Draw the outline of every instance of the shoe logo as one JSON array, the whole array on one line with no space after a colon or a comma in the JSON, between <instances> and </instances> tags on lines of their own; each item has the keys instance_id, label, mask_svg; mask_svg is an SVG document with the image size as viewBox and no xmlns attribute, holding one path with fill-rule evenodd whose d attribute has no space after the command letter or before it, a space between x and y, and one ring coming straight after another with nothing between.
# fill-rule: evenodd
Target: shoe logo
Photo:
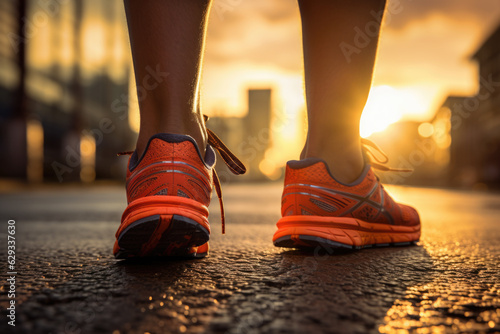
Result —
<instances>
[{"instance_id":1,"label":"shoe logo","mask_svg":"<svg viewBox=\"0 0 500 334\"><path fill-rule=\"evenodd\" d=\"M334 212L338 210L336 207L327 203L316 199L311 197L309 200L309 201L317 206L321 209L328 212Z\"/></svg>"},{"instance_id":2,"label":"shoe logo","mask_svg":"<svg viewBox=\"0 0 500 334\"><path fill-rule=\"evenodd\" d=\"M361 209L361 214L364 215L371 220L376 220L380 215L384 215L392 226L395 224L393 217L388 211L384 209L385 199L383 187L380 187L378 183L375 184L366 196L357 195L350 193L319 186L306 184L290 184L284 187L305 187L313 189L317 191L340 196L356 202L352 207L342 214L344 216L352 213L363 206L367 205L375 210L372 210L365 207ZM323 201L331 202L334 201L344 203L337 198L326 197L308 192L293 192L291 193L286 193L284 196L295 194L303 194L311 197L309 200L320 208L328 212L334 212L337 210L327 211L326 206L334 207L332 205ZM378 190L380 197L380 202L377 202L371 199L372 195L376 193Z\"/></svg>"},{"instance_id":3,"label":"shoe logo","mask_svg":"<svg viewBox=\"0 0 500 334\"><path fill-rule=\"evenodd\" d=\"M158 195L168 195L165 180L160 176L169 173L181 174L187 176L187 181L191 186L196 185L192 188L197 192L189 194L185 191L178 189L177 196L188 198L198 197L201 199L210 197L212 185L211 181L208 176L194 166L182 161L159 161L146 166L132 174L127 180L126 185L131 199L141 196ZM180 185L172 185L176 188Z\"/></svg>"},{"instance_id":4,"label":"shoe logo","mask_svg":"<svg viewBox=\"0 0 500 334\"><path fill-rule=\"evenodd\" d=\"M156 195L168 195L168 190L169 189L165 188L163 189L162 189L155 194Z\"/></svg>"}]
</instances>

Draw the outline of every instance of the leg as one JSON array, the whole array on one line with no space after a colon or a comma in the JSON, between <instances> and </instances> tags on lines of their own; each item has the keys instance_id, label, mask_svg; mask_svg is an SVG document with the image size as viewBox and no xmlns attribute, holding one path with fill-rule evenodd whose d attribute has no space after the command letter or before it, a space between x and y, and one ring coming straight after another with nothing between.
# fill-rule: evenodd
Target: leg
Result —
<instances>
[{"instance_id":1,"label":"leg","mask_svg":"<svg viewBox=\"0 0 500 334\"><path fill-rule=\"evenodd\" d=\"M282 200L282 217L277 224L278 229L273 237L274 245L280 247L325 247L329 253L336 248L356 249L373 246L408 245L419 241L421 228L418 212L412 207L396 203L383 188L370 165L364 163L359 134L359 121L370 88L378 38L379 23L371 15L372 10L378 13L384 8L385 0L358 0L355 6L348 2L335 0L299 0L303 24L306 92L309 121L308 138L301 157L321 158L328 164L332 177L325 165L316 159L287 162ZM359 47L361 40L355 40L367 26L370 30L371 40L365 38L363 47ZM346 57L342 49L344 43L357 46L357 50Z\"/></svg>"},{"instance_id":2,"label":"leg","mask_svg":"<svg viewBox=\"0 0 500 334\"><path fill-rule=\"evenodd\" d=\"M379 25L370 13L372 11L379 12L385 7L385 0L367 0L357 1L355 5L347 1L329 0L299 0L299 4L302 21L306 94L308 114L308 136L301 158L313 157L320 158L326 161L333 175L341 182L351 182L361 174L364 165L359 134L359 121L370 90L378 40L378 34L358 53L352 53L348 59L340 47L342 42L353 45L356 33L355 26L364 31L367 23Z\"/></svg>"},{"instance_id":3,"label":"leg","mask_svg":"<svg viewBox=\"0 0 500 334\"><path fill-rule=\"evenodd\" d=\"M215 150L222 152L221 156L234 172L239 174L244 172L244 167L215 136L208 136L200 109L200 76L206 29L207 17L212 0L125 0L141 113L140 131L136 150L129 159L126 180L127 207L123 213L113 249L115 257L121 259L152 256L175 256L200 258L207 255L210 232L208 213L212 190L215 186L221 207L221 219L224 233L224 216L220 186L215 169Z\"/></svg>"},{"instance_id":4,"label":"leg","mask_svg":"<svg viewBox=\"0 0 500 334\"><path fill-rule=\"evenodd\" d=\"M152 135L159 133L187 134L194 138L203 154L206 146L206 131L204 121L198 107L199 99L200 74L202 61L207 19L210 6L210 0L164 0L160 1L148 0L135 1L131 0L125 0L125 4L135 71L137 86L143 88L146 93L140 96L140 112L141 116L139 137L137 143L137 151L139 155L144 151L146 143ZM160 71L155 77L151 72Z\"/></svg>"}]
</instances>

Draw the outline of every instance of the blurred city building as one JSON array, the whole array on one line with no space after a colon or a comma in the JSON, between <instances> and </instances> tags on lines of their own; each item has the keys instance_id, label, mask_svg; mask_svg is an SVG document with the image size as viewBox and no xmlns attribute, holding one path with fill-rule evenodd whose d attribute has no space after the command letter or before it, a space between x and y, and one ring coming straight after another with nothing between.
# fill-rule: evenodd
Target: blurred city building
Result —
<instances>
[{"instance_id":1,"label":"blurred city building","mask_svg":"<svg viewBox=\"0 0 500 334\"><path fill-rule=\"evenodd\" d=\"M387 155L389 159L388 165L394 168L412 170L407 172L392 171L387 173L381 172L377 172L382 182L394 184L421 185L443 186L447 185L443 178L446 172L446 167L448 163L447 144L437 137L440 136L432 127L429 123L422 123L411 121L402 121L391 124L385 131L373 133L369 138L379 145ZM450 136L444 132L444 136Z\"/></svg>"},{"instance_id":2,"label":"blurred city building","mask_svg":"<svg viewBox=\"0 0 500 334\"><path fill-rule=\"evenodd\" d=\"M431 120L422 123L405 121L396 122L383 131L372 134L369 138L375 141L386 152L390 159L389 165L393 167L414 170L410 172L399 172L379 173L383 182L401 184L473 188L477 189L500 188L500 26L481 44L470 60L478 62L479 74L479 89L474 96L448 96L440 106Z\"/></svg>"},{"instance_id":3,"label":"blurred city building","mask_svg":"<svg viewBox=\"0 0 500 334\"><path fill-rule=\"evenodd\" d=\"M130 81L130 60L122 0L48 1L20 0L0 2L0 147L4 161L0 166L0 177L13 177L35 181L48 180L71 181L91 181L95 178L120 177L127 159L116 159L116 152L132 147L134 133L130 128L128 120L128 101Z\"/></svg>"},{"instance_id":4,"label":"blurred city building","mask_svg":"<svg viewBox=\"0 0 500 334\"><path fill-rule=\"evenodd\" d=\"M0 178L12 177L33 181L51 180L66 181L91 181L97 178L123 178L127 158L116 158L116 152L133 148L136 133L130 126L136 119L131 120L130 112L137 104L122 0L99 0L49 1L20 0L0 2L0 147L4 161L0 166ZM392 124L385 130L369 136L387 152L393 167L414 169L412 172L380 173L382 180L391 183L438 186L500 187L500 26L478 48L471 58L479 66L479 90L475 96L449 96L438 109L433 119L423 123L404 121ZM271 158L279 148L273 147L273 128L278 133L277 114L273 102L273 91L269 89L249 89L248 94L248 111L245 117L211 117L208 124L248 167L247 175L235 178L220 162L217 167L222 181L255 181L279 178L282 173L281 166ZM299 133L302 141L304 109L299 118ZM283 140L281 131L274 140L275 144Z\"/></svg>"},{"instance_id":5,"label":"blurred city building","mask_svg":"<svg viewBox=\"0 0 500 334\"><path fill-rule=\"evenodd\" d=\"M266 151L270 148L272 136L271 129L272 107L272 89L248 89L248 111L245 117L211 117L206 125L215 132L233 151L243 162L247 168L247 173L242 176L235 177L229 172L224 164L219 161L217 168L221 181L262 181L267 180L265 166L260 165L264 159Z\"/></svg>"},{"instance_id":6,"label":"blurred city building","mask_svg":"<svg viewBox=\"0 0 500 334\"><path fill-rule=\"evenodd\" d=\"M482 44L470 58L478 63L479 71L479 90L475 96L449 96L438 110L434 123L440 119L447 119L451 138L449 154L448 180L450 185L463 187L494 188L500 188L500 27L498 27Z\"/></svg>"}]
</instances>

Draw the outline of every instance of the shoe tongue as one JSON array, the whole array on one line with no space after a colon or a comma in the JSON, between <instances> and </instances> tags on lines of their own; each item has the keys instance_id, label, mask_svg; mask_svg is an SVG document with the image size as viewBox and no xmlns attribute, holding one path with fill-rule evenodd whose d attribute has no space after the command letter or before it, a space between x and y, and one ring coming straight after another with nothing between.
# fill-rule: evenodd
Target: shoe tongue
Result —
<instances>
[{"instance_id":1,"label":"shoe tongue","mask_svg":"<svg viewBox=\"0 0 500 334\"><path fill-rule=\"evenodd\" d=\"M145 155L148 150L151 143L154 139L159 139L169 143L179 143L183 142L188 141L192 143L200 158L200 160L204 162L207 167L212 168L215 164L215 153L212 147L207 144L206 150L204 159L201 155L199 147L194 138L188 135L176 134L162 133L153 135L149 140L143 153L139 159L137 152L138 151L134 151L130 159L129 166L129 170L132 171L141 161Z\"/></svg>"},{"instance_id":2,"label":"shoe tongue","mask_svg":"<svg viewBox=\"0 0 500 334\"><path fill-rule=\"evenodd\" d=\"M311 157L307 158L306 158L299 160L291 160L287 163L290 167L294 169L298 169L308 167L313 165L319 162L323 162L326 166L327 165L325 161L319 158Z\"/></svg>"},{"instance_id":3,"label":"shoe tongue","mask_svg":"<svg viewBox=\"0 0 500 334\"><path fill-rule=\"evenodd\" d=\"M138 155L136 150L135 149L130 158L128 166L130 172L132 172L139 163L141 161L138 159ZM142 157L141 158L142 160Z\"/></svg>"},{"instance_id":4,"label":"shoe tongue","mask_svg":"<svg viewBox=\"0 0 500 334\"><path fill-rule=\"evenodd\" d=\"M206 165L211 168L214 167L216 160L216 155L214 149L210 146L212 145L207 144L205 154L205 158L203 159Z\"/></svg>"}]
</instances>

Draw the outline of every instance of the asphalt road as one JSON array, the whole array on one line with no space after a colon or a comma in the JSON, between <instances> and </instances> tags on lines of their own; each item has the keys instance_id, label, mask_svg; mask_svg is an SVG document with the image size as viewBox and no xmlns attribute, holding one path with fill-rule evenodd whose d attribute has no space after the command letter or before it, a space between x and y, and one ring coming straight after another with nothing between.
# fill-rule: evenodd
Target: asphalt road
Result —
<instances>
[{"instance_id":1,"label":"asphalt road","mask_svg":"<svg viewBox=\"0 0 500 334\"><path fill-rule=\"evenodd\" d=\"M227 235L220 235L220 217L217 199L213 201L211 218L213 233L210 256L201 260L183 260L127 262L114 260L112 253L113 238L126 202L122 188L116 186L45 188L12 191L0 195L0 230L2 243L0 254L2 284L0 288L0 333L288 333L455 332L500 333L500 195L398 187L387 187L397 200L416 205L423 219L423 237L417 246L328 253L322 250L306 253L275 248L271 242L279 212L281 184L244 185L230 184L223 188L227 215ZM7 258L8 219L15 219L16 256L15 271L15 327L8 325L9 290Z\"/></svg>"}]
</instances>

